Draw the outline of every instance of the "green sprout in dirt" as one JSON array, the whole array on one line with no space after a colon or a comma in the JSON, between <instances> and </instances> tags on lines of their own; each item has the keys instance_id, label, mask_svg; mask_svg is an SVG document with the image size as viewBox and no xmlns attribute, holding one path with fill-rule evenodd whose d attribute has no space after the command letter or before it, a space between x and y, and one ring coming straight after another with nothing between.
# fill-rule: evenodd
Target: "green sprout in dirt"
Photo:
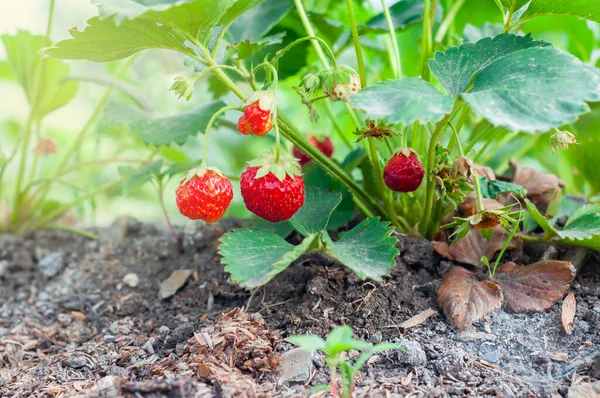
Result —
<instances>
[{"instance_id":1,"label":"green sprout in dirt","mask_svg":"<svg viewBox=\"0 0 600 398\"><path fill-rule=\"evenodd\" d=\"M354 390L356 376L367 361L371 356L381 351L397 349L397 345L390 343L383 343L373 346L367 342L356 339L352 337L352 328L347 325L339 327L332 331L325 340L318 336L314 335L307 335L293 336L288 339L291 342L308 351L320 351L325 355L325 359L330 371L330 384L317 386L313 387L313 391L326 390L330 391L333 397L350 398ZM351 350L359 351L361 353L353 364L346 358Z\"/></svg>"}]
</instances>

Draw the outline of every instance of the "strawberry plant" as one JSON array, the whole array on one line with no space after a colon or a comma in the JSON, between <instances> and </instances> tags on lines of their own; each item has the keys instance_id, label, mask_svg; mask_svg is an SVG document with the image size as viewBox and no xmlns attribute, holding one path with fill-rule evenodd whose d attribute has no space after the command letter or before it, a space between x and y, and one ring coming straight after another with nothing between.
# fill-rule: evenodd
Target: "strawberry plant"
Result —
<instances>
[{"instance_id":1,"label":"strawberry plant","mask_svg":"<svg viewBox=\"0 0 600 398\"><path fill-rule=\"evenodd\" d=\"M389 343L383 343L372 346L367 342L355 339L352 335L352 327L345 325L335 329L324 339L318 336L312 335L291 336L289 340L293 343L304 349L311 351L321 351L326 357L325 361L329 367L331 380L329 385L318 385L312 388L312 391L330 391L333 397L349 398L353 394L356 376L363 366L371 356L379 352L398 348L395 344ZM353 364L348 359L344 358L352 350L362 352Z\"/></svg>"},{"instance_id":2,"label":"strawberry plant","mask_svg":"<svg viewBox=\"0 0 600 398\"><path fill-rule=\"evenodd\" d=\"M178 115L162 115L142 107L125 107L114 112L112 122L140 132L142 142L158 148L181 145L202 131L204 143L202 158L193 164L177 192L178 207L186 217L214 222L223 216L232 200L230 178L207 161L211 128L221 125L240 131L245 146L266 145L272 149L253 159L243 159L249 163L240 178L241 196L247 210L266 221L261 228L243 228L224 235L220 249L226 269L240 285L251 288L263 285L306 252L315 252L344 264L361 277L379 279L388 274L398 253L393 229L431 239L449 230L454 245L481 238L480 247L501 240L504 254L514 238L598 248L600 214L595 207L571 215L571 221L560 230L548 224L564 184L514 167L512 181L499 180L479 163L494 156L518 134L533 147L542 133L552 132L551 146L561 151L578 141L566 129L590 109L588 103L600 101L600 72L594 66L527 33L527 21L545 14L566 14L599 21L600 9L590 0L495 0L502 23L478 29L469 24L461 37L455 19L465 1L403 0L376 13L369 2L330 2L322 7L340 21L306 11L304 1L224 0L143 1L113 0L97 2L100 15L89 20L84 30L70 30L71 38L43 49L49 59L81 59L98 62L117 61L152 48L177 52L183 64L194 70L192 77L176 77L171 89L180 98L197 101L196 107ZM507 264L491 263L498 250L491 250L470 260L478 266L487 264L489 280ZM400 48L398 34L416 26L421 26L418 48ZM294 246L275 232L294 229L304 240ZM411 50L420 54L413 72L408 72L402 54ZM208 80L212 98L194 96L195 84ZM471 287L477 279L458 271L454 273ZM161 171L162 164L154 175L165 178L183 170ZM370 67L377 57L385 59L385 68ZM502 291L494 290L488 296L498 299ZM543 236L532 234L538 226L544 231ZM352 128L345 128L342 119L351 120ZM355 225L338 235L337 228ZM234 113L237 124L226 119Z\"/></svg>"}]
</instances>

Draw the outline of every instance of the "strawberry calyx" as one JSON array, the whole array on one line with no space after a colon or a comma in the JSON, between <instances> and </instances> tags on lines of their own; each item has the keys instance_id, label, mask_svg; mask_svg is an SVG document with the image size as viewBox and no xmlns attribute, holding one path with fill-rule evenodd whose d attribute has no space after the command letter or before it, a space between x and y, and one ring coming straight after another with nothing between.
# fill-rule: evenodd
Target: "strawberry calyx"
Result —
<instances>
[{"instance_id":1,"label":"strawberry calyx","mask_svg":"<svg viewBox=\"0 0 600 398\"><path fill-rule=\"evenodd\" d=\"M245 106L258 102L258 105L261 110L273 112L275 107L275 97L274 93L267 91L256 91L245 100Z\"/></svg>"},{"instance_id":2,"label":"strawberry calyx","mask_svg":"<svg viewBox=\"0 0 600 398\"><path fill-rule=\"evenodd\" d=\"M216 168L212 167L202 167L198 168L194 168L189 170L179 184L183 185L187 184L191 180L196 177L201 177L207 173L207 172L211 171L217 174L223 178L227 178L223 173L223 172Z\"/></svg>"},{"instance_id":3,"label":"strawberry calyx","mask_svg":"<svg viewBox=\"0 0 600 398\"><path fill-rule=\"evenodd\" d=\"M288 177L294 177L302 174L301 168L298 160L294 157L282 154L280 154L278 161L276 154L266 152L258 158L248 162L248 165L252 167L260 167L256 174L255 179L258 179L263 177L270 173L276 176L279 181L283 181Z\"/></svg>"}]
</instances>

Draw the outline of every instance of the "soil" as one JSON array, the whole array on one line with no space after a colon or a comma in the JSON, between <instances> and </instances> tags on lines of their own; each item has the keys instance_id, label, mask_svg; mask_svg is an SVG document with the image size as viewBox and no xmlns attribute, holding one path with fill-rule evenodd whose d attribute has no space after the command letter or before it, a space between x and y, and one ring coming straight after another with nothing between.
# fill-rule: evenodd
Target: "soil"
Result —
<instances>
[{"instance_id":1,"label":"soil","mask_svg":"<svg viewBox=\"0 0 600 398\"><path fill-rule=\"evenodd\" d=\"M231 282L219 261L218 240L223 233L239 225L235 219L212 225L194 223L179 229L184 251L178 254L167 230L126 218L117 220L111 227L94 231L100 236L96 242L61 231L40 231L26 237L0 236L0 396L163 397L255 397L297 397L309 395L310 386L329 382L329 372L320 354L311 356L304 378L295 383L283 379L279 365L293 345L284 340L290 336L309 332L325 337L336 325L351 324L356 336L374 343L395 342L403 349L377 354L363 367L354 396L459 397L566 397L570 387L600 379L600 261L597 253L588 253L571 288L578 304L572 336L562 331L560 302L543 313L514 315L501 310L480 321L470 330L461 333L448 324L435 303L441 272L453 264L440 258L429 241L399 236L400 255L392 272L383 282L363 281L336 264L319 257L302 258L264 287L249 293ZM191 270L191 276L173 297L159 299L159 284L177 270ZM573 250L525 247L530 260L543 255L560 259L573 257ZM397 325L430 308L437 312L419 325L404 330ZM133 288L123 278L133 272L140 282ZM238 345L217 355L219 344ZM240 345L244 335L252 337L252 344Z\"/></svg>"}]
</instances>

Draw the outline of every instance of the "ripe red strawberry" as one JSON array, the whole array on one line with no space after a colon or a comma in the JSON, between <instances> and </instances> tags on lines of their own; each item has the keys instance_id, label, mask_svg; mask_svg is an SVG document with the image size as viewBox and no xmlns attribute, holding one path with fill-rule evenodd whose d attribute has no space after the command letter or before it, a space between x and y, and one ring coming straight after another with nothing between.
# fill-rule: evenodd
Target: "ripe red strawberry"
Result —
<instances>
[{"instance_id":1,"label":"ripe red strawberry","mask_svg":"<svg viewBox=\"0 0 600 398\"><path fill-rule=\"evenodd\" d=\"M401 192L414 192L420 185L424 176L424 171L423 166L417 154L408 148L404 148L397 151L393 157L389 160L384 169L383 176L385 183L391 190Z\"/></svg>"},{"instance_id":2,"label":"ripe red strawberry","mask_svg":"<svg viewBox=\"0 0 600 398\"><path fill-rule=\"evenodd\" d=\"M176 200L177 206L181 214L193 220L203 220L207 222L215 222L221 218L225 213L233 197L233 190L232 185L228 178L222 174L219 170L210 168L206 169L196 169L190 170L180 184L176 191Z\"/></svg>"},{"instance_id":3,"label":"ripe red strawberry","mask_svg":"<svg viewBox=\"0 0 600 398\"><path fill-rule=\"evenodd\" d=\"M242 174L240 183L242 196L247 209L256 215L270 222L278 222L290 219L300 208L304 203L305 196L304 181L301 175L299 166L295 160L282 159L278 164L273 164L271 157L263 157L251 162Z\"/></svg>"},{"instance_id":4,"label":"ripe red strawberry","mask_svg":"<svg viewBox=\"0 0 600 398\"><path fill-rule=\"evenodd\" d=\"M269 132L272 128L271 111L267 108L266 110L261 108L259 100L248 105L244 109L244 114L238 119L238 131L245 135L252 134L259 136L263 136Z\"/></svg>"},{"instance_id":5,"label":"ripe red strawberry","mask_svg":"<svg viewBox=\"0 0 600 398\"><path fill-rule=\"evenodd\" d=\"M326 137L320 142L315 136L309 136L308 141L322 153L327 157L331 158L334 151L333 141L328 137ZM299 160L301 167L313 160L300 149L294 146L292 151L294 156Z\"/></svg>"}]
</instances>

